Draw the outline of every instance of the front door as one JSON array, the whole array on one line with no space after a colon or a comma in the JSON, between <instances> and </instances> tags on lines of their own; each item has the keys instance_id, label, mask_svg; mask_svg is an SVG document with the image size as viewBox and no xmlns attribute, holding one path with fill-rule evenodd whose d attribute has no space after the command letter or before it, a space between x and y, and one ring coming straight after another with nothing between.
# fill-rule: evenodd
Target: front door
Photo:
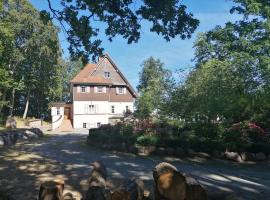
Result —
<instances>
[{"instance_id":1,"label":"front door","mask_svg":"<svg viewBox=\"0 0 270 200\"><path fill-rule=\"evenodd\" d=\"M65 107L64 110L64 115L65 119L70 119L70 107Z\"/></svg>"}]
</instances>

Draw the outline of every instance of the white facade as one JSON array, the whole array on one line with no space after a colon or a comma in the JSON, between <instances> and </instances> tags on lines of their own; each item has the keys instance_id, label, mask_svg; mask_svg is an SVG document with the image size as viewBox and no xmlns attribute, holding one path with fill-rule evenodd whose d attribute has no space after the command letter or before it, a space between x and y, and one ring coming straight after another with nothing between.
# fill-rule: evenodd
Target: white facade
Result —
<instances>
[{"instance_id":1,"label":"white facade","mask_svg":"<svg viewBox=\"0 0 270 200\"><path fill-rule=\"evenodd\" d=\"M123 116L123 114L127 109L131 111L132 113L134 110L134 106L133 102L119 102L97 101L74 101L73 104L73 127L76 128L95 128L103 124L108 124L109 122L109 118L116 116Z\"/></svg>"}]
</instances>

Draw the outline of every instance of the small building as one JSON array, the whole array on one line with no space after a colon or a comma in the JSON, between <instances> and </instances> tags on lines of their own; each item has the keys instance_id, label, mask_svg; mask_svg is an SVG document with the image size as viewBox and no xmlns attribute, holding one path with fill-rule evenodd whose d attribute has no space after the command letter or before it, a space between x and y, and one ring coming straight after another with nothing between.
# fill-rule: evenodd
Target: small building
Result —
<instances>
[{"instance_id":1,"label":"small building","mask_svg":"<svg viewBox=\"0 0 270 200\"><path fill-rule=\"evenodd\" d=\"M133 112L135 99L137 95L135 91L107 53L104 56L99 58L97 64L87 64L70 82L72 103L68 104L64 102L60 102L51 104L52 125L52 129L56 129L68 121L72 124L73 128L86 128L84 129L96 128L102 125L102 124L115 123L123 117L125 112Z\"/></svg>"}]
</instances>

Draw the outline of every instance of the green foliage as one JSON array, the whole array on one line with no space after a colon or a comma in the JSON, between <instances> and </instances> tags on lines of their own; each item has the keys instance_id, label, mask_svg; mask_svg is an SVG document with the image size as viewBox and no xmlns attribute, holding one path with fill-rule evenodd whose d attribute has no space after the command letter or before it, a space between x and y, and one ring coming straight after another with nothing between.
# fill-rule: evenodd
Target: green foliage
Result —
<instances>
[{"instance_id":1,"label":"green foliage","mask_svg":"<svg viewBox=\"0 0 270 200\"><path fill-rule=\"evenodd\" d=\"M270 5L267 1L255 0L235 0L236 6L231 9L231 12L238 12L244 18L234 23L228 22L224 27L216 26L213 30L199 34L194 46L195 48L195 67L186 78L185 82L181 84L172 92L171 97L168 102L168 115L180 120L184 121L189 128L194 130L198 136L209 138L220 138L223 134L225 129L231 126L232 124L246 121L260 124L266 131L270 131L269 121L270 117L269 108L270 104L268 100L270 92L270 61L269 57L270 49L270 40L269 36L270 30Z\"/></svg>"},{"instance_id":2,"label":"green foliage","mask_svg":"<svg viewBox=\"0 0 270 200\"><path fill-rule=\"evenodd\" d=\"M63 10L55 10L52 6L50 0L48 0L50 10L54 18L58 19L61 23L62 27L66 32L68 36L67 39L70 43L69 50L73 58L83 57L83 61L85 64L92 53L92 60L98 55L102 53L103 49L101 46L102 41L99 39L100 29L93 26L95 21L103 22L105 25L105 34L111 42L115 36L119 35L126 39L128 43L138 42L141 32L141 20L149 21L152 25L150 31L163 36L166 41L169 41L171 38L180 37L181 39L190 38L192 34L198 26L199 22L192 14L186 11L186 7L180 0L167 0L165 4L163 0L148 1L141 1L138 5L135 0L103 1L71 0L62 0Z\"/></svg>"},{"instance_id":3,"label":"green foliage","mask_svg":"<svg viewBox=\"0 0 270 200\"><path fill-rule=\"evenodd\" d=\"M136 139L136 143L137 145L146 146L158 146L160 141L160 137L156 136L146 135L142 135L140 136Z\"/></svg>"},{"instance_id":4,"label":"green foliage","mask_svg":"<svg viewBox=\"0 0 270 200\"><path fill-rule=\"evenodd\" d=\"M157 60L152 57L143 62L143 68L139 75L140 77L138 88L139 96L136 101L136 107L137 109L135 114L138 118L143 119L148 119L155 111L155 114L159 113L162 108L164 103L170 92L172 90L173 82L170 71L164 68L164 64L158 59Z\"/></svg>"},{"instance_id":5,"label":"green foliage","mask_svg":"<svg viewBox=\"0 0 270 200\"><path fill-rule=\"evenodd\" d=\"M133 133L133 129L132 125L128 124L120 124L120 123L114 126L107 124L109 125L103 125L99 128L95 129L90 129L89 132L88 141L91 141L91 143L94 143L98 145L101 144L117 144L122 145L120 144L124 143L128 145L133 145L135 142L135 136Z\"/></svg>"},{"instance_id":6,"label":"green foliage","mask_svg":"<svg viewBox=\"0 0 270 200\"><path fill-rule=\"evenodd\" d=\"M79 72L84 66L81 59L75 60L77 61L59 59L59 65L61 68L61 72L62 72L59 78L57 79L61 80L61 83L63 88L61 100L65 102L71 102L72 100L71 96L70 95L70 80L72 80Z\"/></svg>"},{"instance_id":7,"label":"green foliage","mask_svg":"<svg viewBox=\"0 0 270 200\"><path fill-rule=\"evenodd\" d=\"M0 103L0 112L6 114L11 114L21 115L25 110L31 116L39 117L43 114L48 116L48 105L51 101L55 101L60 99L62 92L62 87L61 76L63 72L58 64L58 60L61 55L58 37L58 30L53 24L51 20L42 15L26 0L18 1L10 0L5 3L0 11L0 97L0 101L5 103ZM25 106L27 101L29 101L29 111Z\"/></svg>"}]
</instances>

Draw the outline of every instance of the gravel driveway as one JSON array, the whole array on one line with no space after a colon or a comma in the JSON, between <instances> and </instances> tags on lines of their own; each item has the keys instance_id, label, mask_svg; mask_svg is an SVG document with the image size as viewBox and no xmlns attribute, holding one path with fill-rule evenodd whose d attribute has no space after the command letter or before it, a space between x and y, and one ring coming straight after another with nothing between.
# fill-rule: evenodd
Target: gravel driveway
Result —
<instances>
[{"instance_id":1,"label":"gravel driveway","mask_svg":"<svg viewBox=\"0 0 270 200\"><path fill-rule=\"evenodd\" d=\"M71 191L78 198L83 195L87 187L87 181L91 167L88 165L95 160L102 160L107 167L109 173L109 177L114 180L120 180L124 178L136 177L140 177L145 180L146 185L151 191L152 183L152 170L155 165L162 161L172 162L180 171L193 174L201 183L206 188L212 199L224 199L225 196L237 196L237 199L252 200L269 199L270 193L270 163L250 164L240 164L224 161L196 159L188 159L182 160L168 157L164 158L156 157L141 157L130 154L102 151L89 146L85 143L87 135L78 133L61 133L57 134L50 134L41 139L24 143L20 143L12 147L0 150L0 192L4 191L14 196L16 200L36 199L40 183L46 180L58 178L64 179L66 184L65 191Z\"/></svg>"}]
</instances>

